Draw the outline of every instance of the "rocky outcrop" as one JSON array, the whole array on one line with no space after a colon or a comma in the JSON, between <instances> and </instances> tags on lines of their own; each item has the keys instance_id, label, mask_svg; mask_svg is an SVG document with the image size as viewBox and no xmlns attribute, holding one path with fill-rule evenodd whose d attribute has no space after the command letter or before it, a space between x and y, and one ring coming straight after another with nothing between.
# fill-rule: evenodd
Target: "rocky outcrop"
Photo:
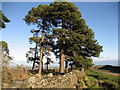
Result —
<instances>
[{"instance_id":1,"label":"rocky outcrop","mask_svg":"<svg viewBox=\"0 0 120 90\"><path fill-rule=\"evenodd\" d=\"M6 87L13 88L76 88L76 84L79 83L79 82L84 84L84 85L80 86L83 87L85 87L85 84L83 83L85 82L81 81L84 77L85 79L85 75L84 71L74 70L71 72L67 73L63 75L53 75L52 73L46 74L48 75L43 75L43 76L39 74L37 74L33 76L32 76L29 78L23 81L17 81L17 82L15 81L8 85L6 84L2 86L6 88L8 88Z\"/></svg>"},{"instance_id":2,"label":"rocky outcrop","mask_svg":"<svg viewBox=\"0 0 120 90\"><path fill-rule=\"evenodd\" d=\"M80 79L85 77L85 73L78 70L75 70L69 73L64 74L66 75L58 75L53 77L52 73L49 74L44 76L36 77L36 75L28 79L28 84L30 84L30 87L33 88L74 88L75 87L75 83L76 85Z\"/></svg>"}]
</instances>

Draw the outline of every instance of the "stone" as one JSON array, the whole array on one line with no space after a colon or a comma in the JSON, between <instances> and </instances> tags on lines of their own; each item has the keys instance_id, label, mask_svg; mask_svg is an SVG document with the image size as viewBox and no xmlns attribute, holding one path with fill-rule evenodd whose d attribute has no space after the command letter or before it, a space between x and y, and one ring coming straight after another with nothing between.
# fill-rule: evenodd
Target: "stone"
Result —
<instances>
[{"instance_id":1,"label":"stone","mask_svg":"<svg viewBox=\"0 0 120 90\"><path fill-rule=\"evenodd\" d=\"M84 80L86 78L81 77L83 78L78 78L82 76L79 75L81 75L81 71L77 70L73 70L75 71L71 71L70 73L67 73L63 75L56 75L56 76L51 73L47 74L42 76L41 74L37 74L33 76L32 76L28 79L23 82L21 86L27 88L76 88L75 84L77 84L79 80L79 82L83 84L82 85L81 87L86 88ZM21 84L21 81L20 83L16 82L14 83ZM15 86L16 85L12 86L15 87ZM21 87L19 86L18 86L19 88ZM3 85L6 86L8 85Z\"/></svg>"},{"instance_id":2,"label":"stone","mask_svg":"<svg viewBox=\"0 0 120 90\"><path fill-rule=\"evenodd\" d=\"M34 77L30 77L28 80L28 83L33 84L37 83L38 81L38 79L37 78L33 76Z\"/></svg>"},{"instance_id":3,"label":"stone","mask_svg":"<svg viewBox=\"0 0 120 90\"><path fill-rule=\"evenodd\" d=\"M76 86L71 87L74 88L76 88Z\"/></svg>"},{"instance_id":4,"label":"stone","mask_svg":"<svg viewBox=\"0 0 120 90\"><path fill-rule=\"evenodd\" d=\"M81 70L83 73L85 71L83 67Z\"/></svg>"},{"instance_id":5,"label":"stone","mask_svg":"<svg viewBox=\"0 0 120 90\"><path fill-rule=\"evenodd\" d=\"M72 72L69 73L72 74Z\"/></svg>"},{"instance_id":6,"label":"stone","mask_svg":"<svg viewBox=\"0 0 120 90\"><path fill-rule=\"evenodd\" d=\"M4 83L2 84L3 88L8 88L8 84L6 83Z\"/></svg>"},{"instance_id":7,"label":"stone","mask_svg":"<svg viewBox=\"0 0 120 90\"><path fill-rule=\"evenodd\" d=\"M36 74L35 77L39 80L41 80L43 78L41 74Z\"/></svg>"},{"instance_id":8,"label":"stone","mask_svg":"<svg viewBox=\"0 0 120 90\"><path fill-rule=\"evenodd\" d=\"M82 88L87 88L87 86L85 85L83 85Z\"/></svg>"},{"instance_id":9,"label":"stone","mask_svg":"<svg viewBox=\"0 0 120 90\"><path fill-rule=\"evenodd\" d=\"M86 75L84 79L86 81L88 81L88 79Z\"/></svg>"},{"instance_id":10,"label":"stone","mask_svg":"<svg viewBox=\"0 0 120 90\"><path fill-rule=\"evenodd\" d=\"M68 68L66 68L65 71L66 72L68 73Z\"/></svg>"},{"instance_id":11,"label":"stone","mask_svg":"<svg viewBox=\"0 0 120 90\"><path fill-rule=\"evenodd\" d=\"M63 77L66 77L66 75L63 75Z\"/></svg>"},{"instance_id":12,"label":"stone","mask_svg":"<svg viewBox=\"0 0 120 90\"><path fill-rule=\"evenodd\" d=\"M50 78L54 76L52 75L54 74L50 73L46 76L49 77L50 77Z\"/></svg>"}]
</instances>

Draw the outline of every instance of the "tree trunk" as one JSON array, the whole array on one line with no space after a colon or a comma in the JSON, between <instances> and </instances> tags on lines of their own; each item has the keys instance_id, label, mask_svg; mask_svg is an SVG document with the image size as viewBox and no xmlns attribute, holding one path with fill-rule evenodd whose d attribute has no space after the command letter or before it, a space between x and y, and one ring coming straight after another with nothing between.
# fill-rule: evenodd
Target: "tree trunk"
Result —
<instances>
[{"instance_id":1,"label":"tree trunk","mask_svg":"<svg viewBox=\"0 0 120 90\"><path fill-rule=\"evenodd\" d=\"M61 74L64 73L64 62L65 56L64 51L65 50L61 49L60 56L60 72ZM62 37L66 38L65 37L65 35L64 37L65 33L62 33ZM61 47L64 47L65 41L63 41L63 46Z\"/></svg>"},{"instance_id":2,"label":"tree trunk","mask_svg":"<svg viewBox=\"0 0 120 90\"><path fill-rule=\"evenodd\" d=\"M61 74L64 73L64 61L65 55L64 54L64 50L62 48L60 58L60 72Z\"/></svg>"},{"instance_id":3,"label":"tree trunk","mask_svg":"<svg viewBox=\"0 0 120 90\"><path fill-rule=\"evenodd\" d=\"M50 64L47 64L47 68L46 68L48 72L48 65Z\"/></svg>"},{"instance_id":4,"label":"tree trunk","mask_svg":"<svg viewBox=\"0 0 120 90\"><path fill-rule=\"evenodd\" d=\"M68 61L65 61L65 68L68 68Z\"/></svg>"},{"instance_id":5,"label":"tree trunk","mask_svg":"<svg viewBox=\"0 0 120 90\"><path fill-rule=\"evenodd\" d=\"M73 66L72 61L71 63L70 61L70 66L72 72Z\"/></svg>"},{"instance_id":6,"label":"tree trunk","mask_svg":"<svg viewBox=\"0 0 120 90\"><path fill-rule=\"evenodd\" d=\"M35 52L35 56L34 57L32 70L33 71L35 67L35 64L37 56L36 53L37 55L37 44L36 42Z\"/></svg>"},{"instance_id":7,"label":"tree trunk","mask_svg":"<svg viewBox=\"0 0 120 90\"><path fill-rule=\"evenodd\" d=\"M42 30L42 37L40 50L40 56L39 69L38 74L41 74L42 72L42 64L43 52L43 48L44 36L45 32L44 34L44 30Z\"/></svg>"},{"instance_id":8,"label":"tree trunk","mask_svg":"<svg viewBox=\"0 0 120 90\"><path fill-rule=\"evenodd\" d=\"M33 61L32 71L34 71L35 63L35 57Z\"/></svg>"},{"instance_id":9,"label":"tree trunk","mask_svg":"<svg viewBox=\"0 0 120 90\"><path fill-rule=\"evenodd\" d=\"M68 61L65 61L65 72L68 72Z\"/></svg>"}]
</instances>

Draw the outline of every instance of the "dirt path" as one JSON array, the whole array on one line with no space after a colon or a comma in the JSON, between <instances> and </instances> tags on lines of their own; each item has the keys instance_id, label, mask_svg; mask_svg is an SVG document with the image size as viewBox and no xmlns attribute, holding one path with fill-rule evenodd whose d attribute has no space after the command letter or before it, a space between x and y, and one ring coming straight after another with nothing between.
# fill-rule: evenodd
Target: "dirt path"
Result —
<instances>
[{"instance_id":1,"label":"dirt path","mask_svg":"<svg viewBox=\"0 0 120 90\"><path fill-rule=\"evenodd\" d=\"M120 76L120 74L116 73L107 72L102 70L94 69L96 68L92 67L91 70L95 72L99 72L111 75L116 76Z\"/></svg>"}]
</instances>

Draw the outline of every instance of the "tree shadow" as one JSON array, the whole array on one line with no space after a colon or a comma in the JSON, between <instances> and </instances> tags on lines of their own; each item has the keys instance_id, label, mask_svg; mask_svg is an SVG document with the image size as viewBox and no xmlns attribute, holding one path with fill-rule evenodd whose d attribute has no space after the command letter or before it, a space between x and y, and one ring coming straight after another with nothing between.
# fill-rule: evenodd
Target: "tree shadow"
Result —
<instances>
[{"instance_id":1,"label":"tree shadow","mask_svg":"<svg viewBox=\"0 0 120 90\"><path fill-rule=\"evenodd\" d=\"M54 69L47 69L49 70L45 69L42 71L43 76L44 75L51 73L54 75L59 75L60 74L59 71L58 71ZM32 74L38 74L38 70L28 70L28 72L30 72Z\"/></svg>"}]
</instances>

